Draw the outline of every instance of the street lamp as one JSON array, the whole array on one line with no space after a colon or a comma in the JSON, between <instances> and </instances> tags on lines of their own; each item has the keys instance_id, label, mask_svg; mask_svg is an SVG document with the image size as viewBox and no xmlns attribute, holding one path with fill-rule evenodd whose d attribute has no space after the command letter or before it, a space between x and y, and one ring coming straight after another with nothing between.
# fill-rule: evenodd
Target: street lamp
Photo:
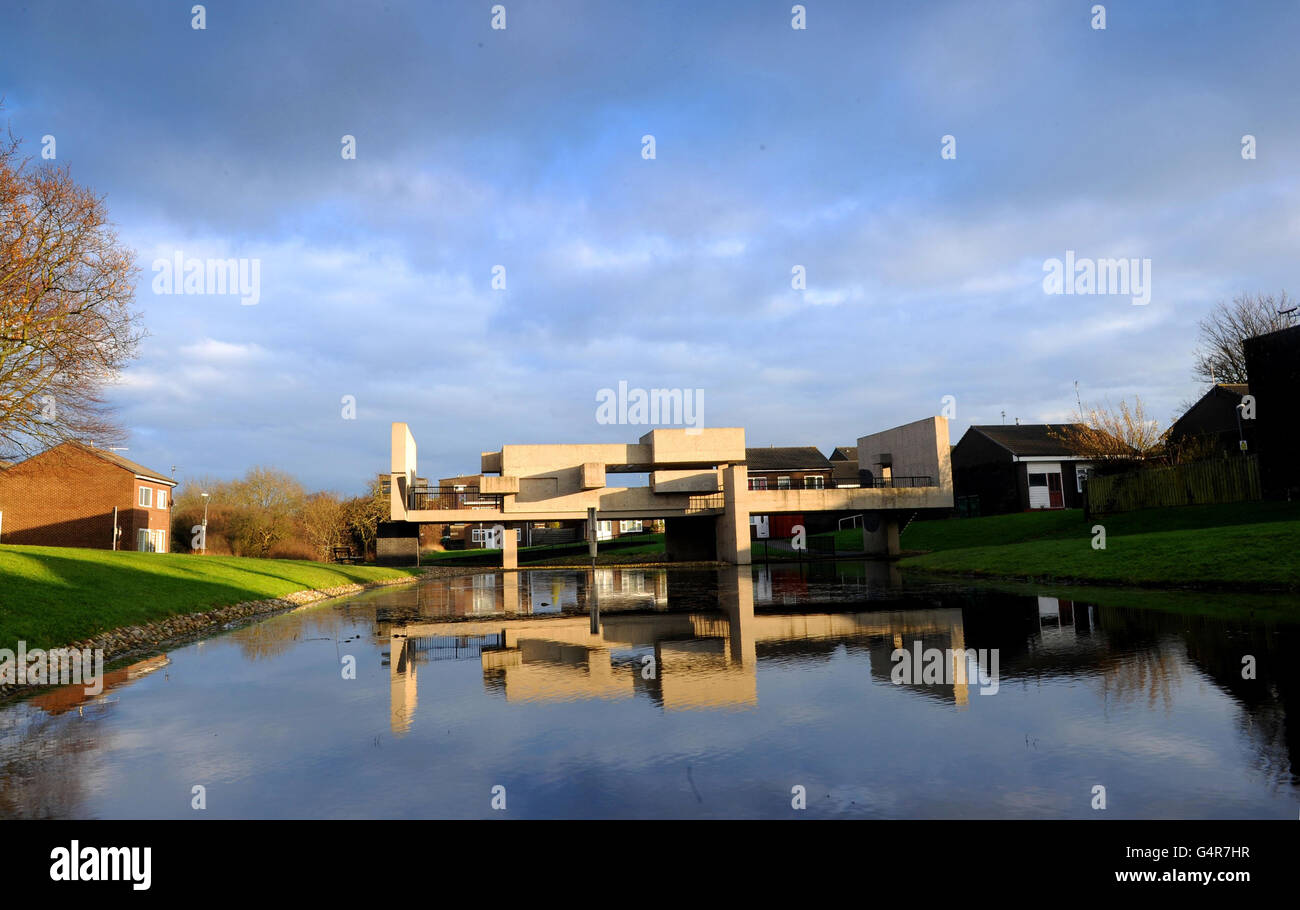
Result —
<instances>
[{"instance_id":1,"label":"street lamp","mask_svg":"<svg viewBox=\"0 0 1300 910\"><path fill-rule=\"evenodd\" d=\"M1244 436L1244 432L1242 426L1242 409L1246 406L1243 404L1237 404L1234 409L1236 415L1239 438L1239 448L1243 456L1247 454L1247 445Z\"/></svg>"},{"instance_id":2,"label":"street lamp","mask_svg":"<svg viewBox=\"0 0 1300 910\"><path fill-rule=\"evenodd\" d=\"M201 495L204 500L204 513L202 525L202 548L201 555L206 555L206 546L207 516L209 497L209 492L202 492Z\"/></svg>"}]
</instances>

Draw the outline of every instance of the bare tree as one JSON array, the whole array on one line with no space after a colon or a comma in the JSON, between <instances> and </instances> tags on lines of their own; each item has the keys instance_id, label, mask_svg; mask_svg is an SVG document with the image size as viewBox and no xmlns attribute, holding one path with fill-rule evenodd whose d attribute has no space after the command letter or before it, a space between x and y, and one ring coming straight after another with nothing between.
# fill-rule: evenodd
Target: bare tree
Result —
<instances>
[{"instance_id":1,"label":"bare tree","mask_svg":"<svg viewBox=\"0 0 1300 910\"><path fill-rule=\"evenodd\" d=\"M1146 458L1160 451L1163 435L1157 420L1146 415L1144 406L1139 396L1135 396L1133 406L1122 400L1117 408L1112 408L1108 402L1104 405L1079 403L1074 426L1065 426L1051 431L1050 435L1069 444L1079 454L1101 462L1131 462Z\"/></svg>"},{"instance_id":2,"label":"bare tree","mask_svg":"<svg viewBox=\"0 0 1300 910\"><path fill-rule=\"evenodd\" d=\"M1277 296L1240 294L1230 304L1221 301L1199 324L1199 347L1195 356L1194 376L1207 382L1244 383L1248 381L1242 343L1247 338L1288 327L1293 324L1290 315L1282 312L1296 307L1285 291Z\"/></svg>"},{"instance_id":3,"label":"bare tree","mask_svg":"<svg viewBox=\"0 0 1300 910\"><path fill-rule=\"evenodd\" d=\"M349 499L344 505L350 530L361 541L363 552L368 556L377 537L379 522L390 518L390 498L383 488L383 475L377 475L371 482L366 495Z\"/></svg>"},{"instance_id":4,"label":"bare tree","mask_svg":"<svg viewBox=\"0 0 1300 910\"><path fill-rule=\"evenodd\" d=\"M133 357L143 332L132 309L136 272L134 252L120 245L108 218L103 198L76 184L65 167L30 166L18 156L19 142L10 134L0 141L0 457L20 458L71 438L105 445L123 439L101 392Z\"/></svg>"},{"instance_id":5,"label":"bare tree","mask_svg":"<svg viewBox=\"0 0 1300 910\"><path fill-rule=\"evenodd\" d=\"M299 514L299 518L305 537L319 557L324 560L329 560L332 555L332 548L341 544L344 534L348 529L344 505L335 494L327 492L318 492L309 496L303 501Z\"/></svg>"},{"instance_id":6,"label":"bare tree","mask_svg":"<svg viewBox=\"0 0 1300 910\"><path fill-rule=\"evenodd\" d=\"M294 530L294 522L304 497L304 490L300 483L285 472L267 468L256 467L249 470L243 479L231 484L230 495L237 510L230 522L230 532L240 555L267 557L276 544L291 536Z\"/></svg>"}]
</instances>

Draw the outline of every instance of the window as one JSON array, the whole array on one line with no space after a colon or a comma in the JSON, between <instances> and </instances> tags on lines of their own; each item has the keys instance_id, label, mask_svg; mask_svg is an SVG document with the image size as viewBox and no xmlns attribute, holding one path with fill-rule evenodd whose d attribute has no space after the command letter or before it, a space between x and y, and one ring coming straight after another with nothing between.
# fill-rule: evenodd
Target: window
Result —
<instances>
[{"instance_id":1,"label":"window","mask_svg":"<svg viewBox=\"0 0 1300 910\"><path fill-rule=\"evenodd\" d=\"M471 542L476 543L485 548L494 548L495 542L494 532L492 528L476 528L471 530ZM520 541L522 537L522 529L515 528L516 542Z\"/></svg>"},{"instance_id":2,"label":"window","mask_svg":"<svg viewBox=\"0 0 1300 910\"><path fill-rule=\"evenodd\" d=\"M791 478L788 476L778 476L777 481L777 490L787 490L791 488Z\"/></svg>"},{"instance_id":3,"label":"window","mask_svg":"<svg viewBox=\"0 0 1300 910\"><path fill-rule=\"evenodd\" d=\"M144 552L166 552L165 539L165 530L159 530L137 529L137 551Z\"/></svg>"},{"instance_id":4,"label":"window","mask_svg":"<svg viewBox=\"0 0 1300 910\"><path fill-rule=\"evenodd\" d=\"M1043 487L1047 486L1047 473L1030 473L1028 476L1028 482L1029 486L1038 486Z\"/></svg>"},{"instance_id":5,"label":"window","mask_svg":"<svg viewBox=\"0 0 1300 910\"><path fill-rule=\"evenodd\" d=\"M1083 493L1085 484L1093 472L1093 468L1089 467L1078 467L1076 470L1076 488L1078 493Z\"/></svg>"},{"instance_id":6,"label":"window","mask_svg":"<svg viewBox=\"0 0 1300 910\"><path fill-rule=\"evenodd\" d=\"M638 533L642 532L643 528L641 520L622 520L620 523L620 533Z\"/></svg>"},{"instance_id":7,"label":"window","mask_svg":"<svg viewBox=\"0 0 1300 910\"><path fill-rule=\"evenodd\" d=\"M765 476L750 476L748 482L750 490L768 490L768 478Z\"/></svg>"},{"instance_id":8,"label":"window","mask_svg":"<svg viewBox=\"0 0 1300 910\"><path fill-rule=\"evenodd\" d=\"M157 494L157 508L162 509L167 509L167 493L165 489L158 489Z\"/></svg>"},{"instance_id":9,"label":"window","mask_svg":"<svg viewBox=\"0 0 1300 910\"><path fill-rule=\"evenodd\" d=\"M804 485L805 489L824 489L824 477L821 475L808 475L804 477Z\"/></svg>"},{"instance_id":10,"label":"window","mask_svg":"<svg viewBox=\"0 0 1300 910\"><path fill-rule=\"evenodd\" d=\"M148 508L152 506L152 488L142 486L139 489L139 504L141 507Z\"/></svg>"}]
</instances>

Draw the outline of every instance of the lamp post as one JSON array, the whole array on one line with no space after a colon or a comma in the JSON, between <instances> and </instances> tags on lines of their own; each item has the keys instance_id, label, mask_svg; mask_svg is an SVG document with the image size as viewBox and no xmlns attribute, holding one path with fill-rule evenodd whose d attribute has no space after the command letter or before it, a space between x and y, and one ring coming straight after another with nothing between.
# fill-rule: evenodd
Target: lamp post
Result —
<instances>
[{"instance_id":1,"label":"lamp post","mask_svg":"<svg viewBox=\"0 0 1300 910\"><path fill-rule=\"evenodd\" d=\"M202 526L202 548L201 555L206 555L206 546L207 516L209 497L209 492L202 492L201 495L204 500L204 512Z\"/></svg>"},{"instance_id":2,"label":"lamp post","mask_svg":"<svg viewBox=\"0 0 1300 910\"><path fill-rule=\"evenodd\" d=\"M1244 457L1247 453L1247 447L1242 426L1242 419L1241 415L1244 404L1237 404L1234 409L1236 415L1239 439L1239 449Z\"/></svg>"}]
</instances>

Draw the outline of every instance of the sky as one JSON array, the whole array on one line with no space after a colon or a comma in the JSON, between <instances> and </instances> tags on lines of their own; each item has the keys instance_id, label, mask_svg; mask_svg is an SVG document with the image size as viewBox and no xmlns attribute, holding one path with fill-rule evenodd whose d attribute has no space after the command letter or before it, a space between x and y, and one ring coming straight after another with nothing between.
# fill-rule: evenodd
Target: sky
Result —
<instances>
[{"instance_id":1,"label":"sky","mask_svg":"<svg viewBox=\"0 0 1300 910\"><path fill-rule=\"evenodd\" d=\"M972 424L1068 421L1077 403L1141 399L1165 426L1207 388L1192 375L1197 323L1219 301L1241 294L1292 292L1300 238L1299 3L1106 2L1103 30L1090 2L807 2L801 30L788 2L504 2L504 28L493 28L493 3L207 2L200 30L190 2L5 2L0 8L0 115L36 160L53 136L55 161L105 197L113 221L141 267L136 302L149 338L108 396L128 432L127 457L182 478L234 478L257 464L287 470L311 488L354 494L389 463L390 422L410 424L423 477L477 472L479 453L522 442L633 442L652 427L598 421L600 389L701 389L704 426L745 426L748 445L852 445L859 436L949 410L952 443ZM1074 258L1149 260L1149 303L1127 294L1047 294L1044 263ZM176 257L257 263L256 304L229 293L159 293L158 262Z\"/></svg>"}]
</instances>

